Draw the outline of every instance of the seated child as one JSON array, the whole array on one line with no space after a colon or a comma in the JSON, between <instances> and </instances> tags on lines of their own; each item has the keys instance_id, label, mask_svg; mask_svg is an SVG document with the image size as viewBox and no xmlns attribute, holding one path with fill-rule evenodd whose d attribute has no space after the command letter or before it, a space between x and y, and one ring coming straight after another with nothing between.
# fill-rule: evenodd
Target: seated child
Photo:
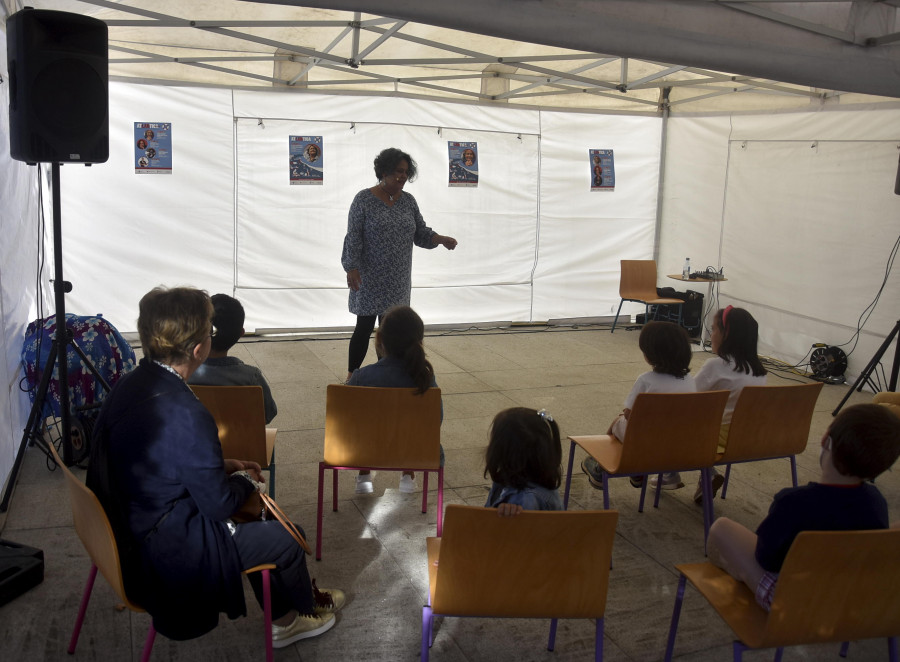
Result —
<instances>
[{"instance_id":1,"label":"seated child","mask_svg":"<svg viewBox=\"0 0 900 662\"><path fill-rule=\"evenodd\" d=\"M617 416L606 433L624 441L627 423L636 397L639 393L683 392L693 392L697 390L693 378L688 374L692 354L688 335L682 327L671 322L652 321L644 325L639 337L639 345L645 360L653 368L638 377L625 401L623 412ZM588 475L591 485L602 490L602 471L594 458L587 456L582 463L582 470ZM685 487L678 472L663 473L662 489L676 489ZM641 487L643 478L631 477L631 485ZM656 476L650 482L652 488L657 489Z\"/></svg>"},{"instance_id":2,"label":"seated child","mask_svg":"<svg viewBox=\"0 0 900 662\"><path fill-rule=\"evenodd\" d=\"M188 384L218 386L261 386L263 391L266 423L270 423L277 414L277 407L266 379L258 367L247 365L237 357L228 356L228 352L244 334L245 311L239 301L225 294L216 294L211 297L215 312L212 322L214 329L209 356L188 380Z\"/></svg>"},{"instance_id":3,"label":"seated child","mask_svg":"<svg viewBox=\"0 0 900 662\"><path fill-rule=\"evenodd\" d=\"M413 387L423 394L428 388L437 386L432 365L427 359L424 348L424 322L413 309L406 305L393 307L385 313L376 332L376 347L380 361L355 370L347 381L347 385L378 387ZM368 494L373 492L372 474L368 471L360 471L357 477L355 493ZM414 472L402 472L398 489L405 494L415 492L416 486ZM441 449L441 466L444 461L443 449Z\"/></svg>"},{"instance_id":4,"label":"seated child","mask_svg":"<svg viewBox=\"0 0 900 662\"><path fill-rule=\"evenodd\" d=\"M758 324L749 312L729 305L715 313L711 333L711 352L717 356L706 361L695 376L695 383L698 391L729 390L730 394L723 414L718 452L723 454L734 409L741 392L745 386L766 386L766 371L757 355ZM725 481L713 466L712 471L713 497ZM702 503L702 486L699 482L693 498L696 503Z\"/></svg>"},{"instance_id":5,"label":"seated child","mask_svg":"<svg viewBox=\"0 0 900 662\"><path fill-rule=\"evenodd\" d=\"M768 514L754 533L743 526L725 517L718 518L710 529L708 543L709 560L755 591L757 604L769 611L779 572L795 537L802 531L828 531L884 529L889 527L887 503L877 488L868 482L890 468L900 454L900 418L887 409L875 404L861 404L844 409L833 421L822 439L820 456L821 480L802 486L783 489L775 497Z\"/></svg>"},{"instance_id":6,"label":"seated child","mask_svg":"<svg viewBox=\"0 0 900 662\"><path fill-rule=\"evenodd\" d=\"M558 491L561 481L560 467L562 456L559 428L553 418L544 410L538 411L520 406L500 411L492 422L489 442L485 455L485 477L489 474L493 482L485 507L498 507L500 516L516 514L522 510L564 510Z\"/></svg>"}]
</instances>

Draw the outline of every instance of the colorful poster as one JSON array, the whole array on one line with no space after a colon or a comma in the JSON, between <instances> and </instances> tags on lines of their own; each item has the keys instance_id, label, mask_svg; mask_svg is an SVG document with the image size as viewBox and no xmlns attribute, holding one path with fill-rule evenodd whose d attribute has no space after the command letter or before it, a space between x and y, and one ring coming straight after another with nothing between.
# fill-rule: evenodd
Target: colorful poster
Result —
<instances>
[{"instance_id":1,"label":"colorful poster","mask_svg":"<svg viewBox=\"0 0 900 662\"><path fill-rule=\"evenodd\" d=\"M152 122L148 123L134 122L134 158L136 174L172 174L172 130L171 123Z\"/></svg>"},{"instance_id":2,"label":"colorful poster","mask_svg":"<svg viewBox=\"0 0 900 662\"><path fill-rule=\"evenodd\" d=\"M449 186L477 187L479 176L478 171L477 142L448 142L449 162Z\"/></svg>"},{"instance_id":3,"label":"colorful poster","mask_svg":"<svg viewBox=\"0 0 900 662\"><path fill-rule=\"evenodd\" d=\"M600 191L598 190L610 191L614 190L615 186L614 155L612 149L589 149L589 159L590 171L591 191Z\"/></svg>"},{"instance_id":4,"label":"colorful poster","mask_svg":"<svg viewBox=\"0 0 900 662\"><path fill-rule=\"evenodd\" d=\"M324 172L323 163L323 136L289 136L289 176L291 185L322 185Z\"/></svg>"}]
</instances>

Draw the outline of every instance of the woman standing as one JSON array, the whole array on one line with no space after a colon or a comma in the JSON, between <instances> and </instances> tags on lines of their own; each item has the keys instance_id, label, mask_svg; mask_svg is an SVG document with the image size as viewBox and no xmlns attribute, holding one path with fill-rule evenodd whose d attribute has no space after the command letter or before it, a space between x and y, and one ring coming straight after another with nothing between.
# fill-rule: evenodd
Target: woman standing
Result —
<instances>
[{"instance_id":1,"label":"woman standing","mask_svg":"<svg viewBox=\"0 0 900 662\"><path fill-rule=\"evenodd\" d=\"M440 235L427 226L412 195L403 191L404 183L416 179L417 165L410 155L396 148L387 148L374 159L374 171L379 183L358 193L351 204L348 216L348 227L343 246L342 265L347 274L350 312L357 315L357 323L350 342L347 380L363 362L376 320L388 309L396 305L409 305L411 292L412 245L430 249L442 244L448 250L454 250L458 243L454 238Z\"/></svg>"},{"instance_id":2,"label":"woman standing","mask_svg":"<svg viewBox=\"0 0 900 662\"><path fill-rule=\"evenodd\" d=\"M244 471L261 482L260 466L254 462L223 458L215 420L185 383L210 352L213 306L207 293L191 288L155 288L140 300L138 325L144 357L136 369L119 380L105 400L95 427L87 485L94 491L110 519L119 550L127 596L150 612L155 629L176 641L202 635L216 626L221 611L233 619L246 613L241 570L263 563L276 563L272 576L273 645L278 648L327 631L336 623L334 613L345 602L342 591L317 591L310 581L303 550L277 520L236 523L231 519L255 496L255 484L237 472ZM258 600L262 594L258 573L249 576Z\"/></svg>"}]
</instances>

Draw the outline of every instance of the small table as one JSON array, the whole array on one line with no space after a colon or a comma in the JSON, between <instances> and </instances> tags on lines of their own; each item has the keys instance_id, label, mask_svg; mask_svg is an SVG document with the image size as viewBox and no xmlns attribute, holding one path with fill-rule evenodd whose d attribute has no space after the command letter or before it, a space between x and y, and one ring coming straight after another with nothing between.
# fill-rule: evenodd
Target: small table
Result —
<instances>
[{"instance_id":1,"label":"small table","mask_svg":"<svg viewBox=\"0 0 900 662\"><path fill-rule=\"evenodd\" d=\"M708 283L707 301L711 300L713 287L714 284L727 281L728 279L723 277L714 279L701 277L693 278L684 278L682 274L668 274L667 277L671 279L683 282L698 284L703 283ZM705 319L706 315L706 304L701 317L701 328L700 341L701 347L705 346L704 334L706 333Z\"/></svg>"}]
</instances>

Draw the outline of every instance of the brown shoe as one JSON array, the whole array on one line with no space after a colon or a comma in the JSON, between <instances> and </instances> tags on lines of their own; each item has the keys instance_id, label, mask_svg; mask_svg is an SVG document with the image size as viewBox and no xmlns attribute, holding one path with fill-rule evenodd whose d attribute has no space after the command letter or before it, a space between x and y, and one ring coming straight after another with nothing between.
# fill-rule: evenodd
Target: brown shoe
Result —
<instances>
[{"instance_id":1,"label":"brown shoe","mask_svg":"<svg viewBox=\"0 0 900 662\"><path fill-rule=\"evenodd\" d=\"M721 474L717 473L713 475L711 482L713 497L714 499L719 490L724 483L724 478ZM703 500L702 487L702 482L698 482L696 490L693 497L694 502L701 505Z\"/></svg>"}]
</instances>

